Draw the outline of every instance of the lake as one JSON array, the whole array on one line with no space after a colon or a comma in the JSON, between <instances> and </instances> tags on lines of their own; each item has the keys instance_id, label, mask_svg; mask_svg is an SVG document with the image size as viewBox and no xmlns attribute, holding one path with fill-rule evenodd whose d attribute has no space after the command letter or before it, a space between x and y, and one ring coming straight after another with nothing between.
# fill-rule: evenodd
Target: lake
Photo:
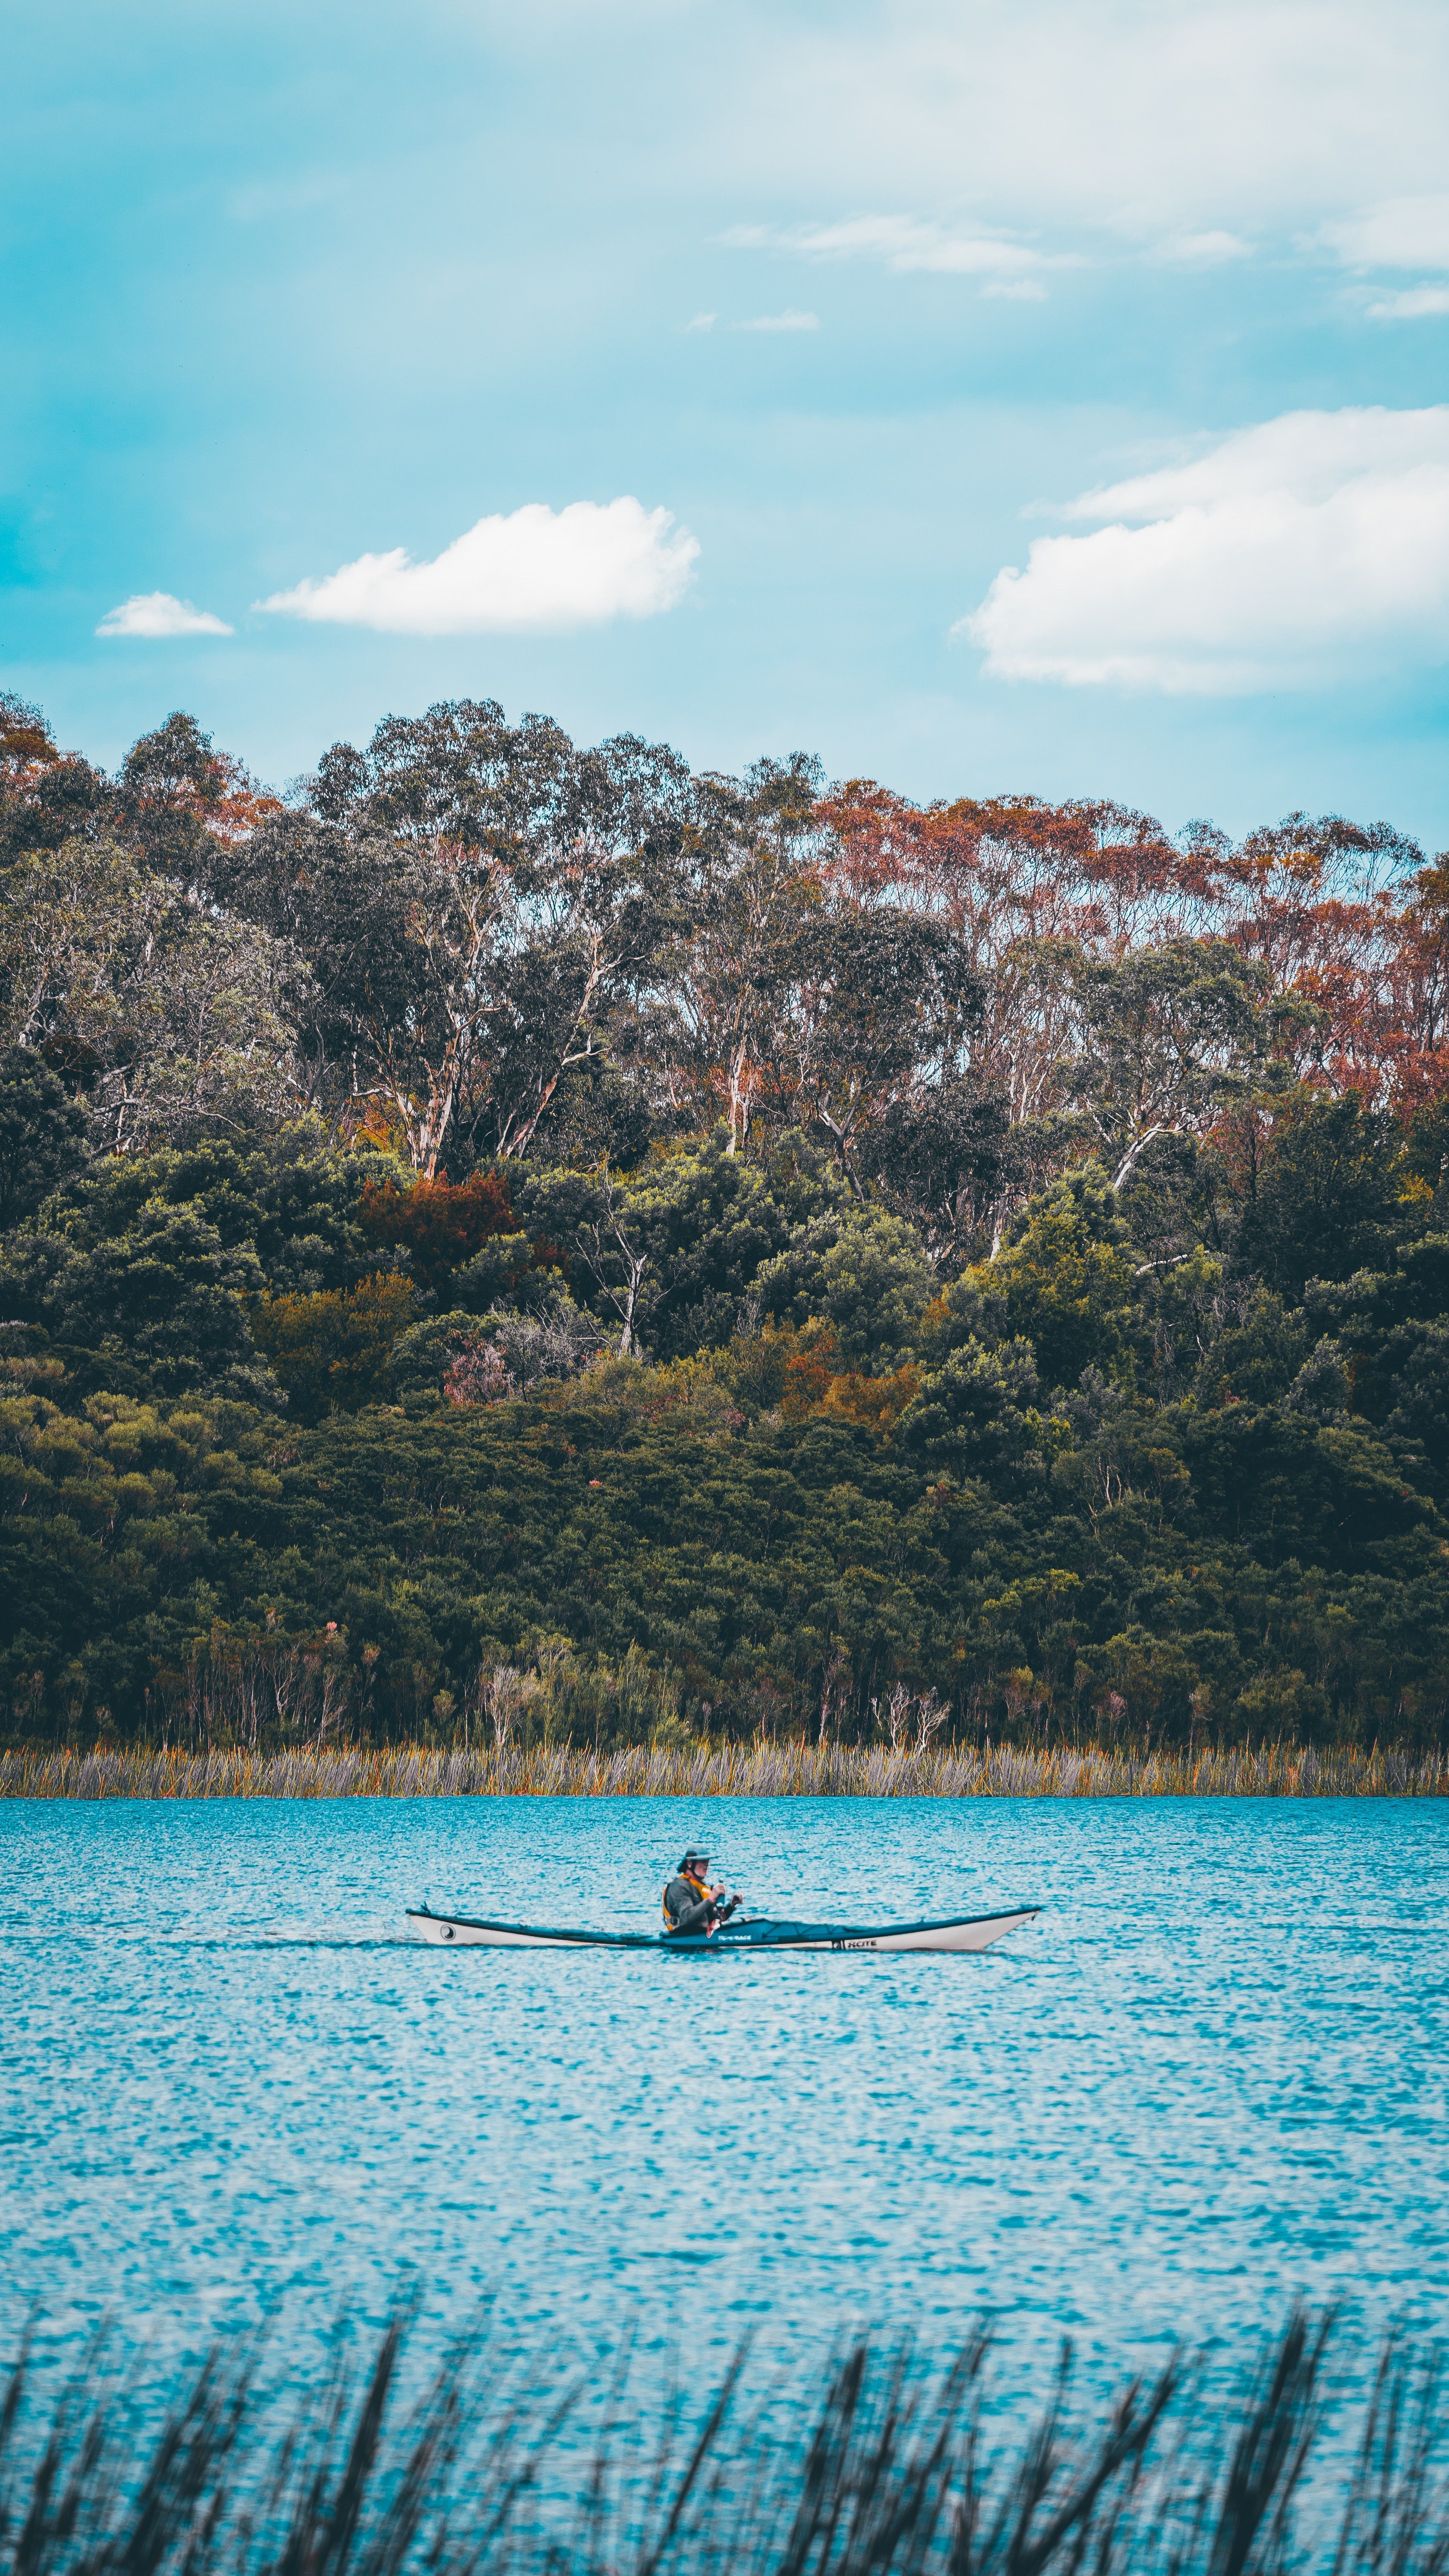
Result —
<instances>
[{"instance_id":1,"label":"lake","mask_svg":"<svg viewBox=\"0 0 1449 2576\"><path fill-rule=\"evenodd\" d=\"M647 2350L684 2333L721 2353L749 2326L786 2357L811 2358L859 2323L944 2346L983 2310L1032 2368L1070 2331L1090 2377L1166 2343L1278 2319L1294 2294L1338 2302L1370 2329L1401 2308L1443 2328L1449 2140L1449 1819L1441 1802L474 1800L1 1805L5 2026L0 2239L11 2314L39 2302L47 2353L69 2353L107 2310L132 2334L195 2354L216 2326L278 2308L283 2342L313 2347L341 2302L369 2322L414 2283L430 2316L459 2322L487 2298L509 2347L607 2351L632 2331ZM447 1952L408 1939L402 1909L418 1899L528 1920L652 1926L662 1881L694 1838L758 1908L808 1917L973 1912L1040 1900L1041 1921L982 1958Z\"/></svg>"}]
</instances>

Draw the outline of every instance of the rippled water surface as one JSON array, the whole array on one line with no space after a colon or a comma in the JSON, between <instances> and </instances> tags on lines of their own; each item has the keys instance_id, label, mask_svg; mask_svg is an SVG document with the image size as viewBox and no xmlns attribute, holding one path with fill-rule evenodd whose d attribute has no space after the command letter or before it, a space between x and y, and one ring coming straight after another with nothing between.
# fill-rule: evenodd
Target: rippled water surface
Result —
<instances>
[{"instance_id":1,"label":"rippled water surface","mask_svg":"<svg viewBox=\"0 0 1449 2576\"><path fill-rule=\"evenodd\" d=\"M106 2308L194 2351L214 2325L274 2304L304 2334L346 2298L359 2317L381 2316L401 2282L419 2282L431 2310L461 2315L490 2293L507 2336L603 2347L634 2327L646 2342L684 2311L706 2343L729 2344L749 2321L796 2349L835 2341L850 2322L919 2327L932 2342L984 2307L1029 2352L1072 2330L1089 2358L1279 2315L1292 2291L1341 2300L1367 2326L1404 2306L1446 2324L1449 1817L1441 1803L718 1801L476 1801L3 1805L4 2033L0 2252L12 2299L39 2302L62 2347ZM1042 1920L986 1957L760 1956L698 1961L649 1954L444 1952L407 1939L402 1908L419 1898L524 1919L651 1925L661 1881L693 1834L761 1910L886 1918L1044 1902Z\"/></svg>"}]
</instances>

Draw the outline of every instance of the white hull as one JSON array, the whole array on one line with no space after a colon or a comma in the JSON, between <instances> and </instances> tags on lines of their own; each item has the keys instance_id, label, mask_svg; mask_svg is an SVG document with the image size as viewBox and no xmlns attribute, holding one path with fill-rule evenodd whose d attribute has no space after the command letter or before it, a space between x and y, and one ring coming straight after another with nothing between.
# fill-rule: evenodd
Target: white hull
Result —
<instances>
[{"instance_id":1,"label":"white hull","mask_svg":"<svg viewBox=\"0 0 1449 2576\"><path fill-rule=\"evenodd\" d=\"M592 1934L508 1926L409 1910L409 1919L417 1936L435 1945L543 1948L566 1950L594 1947L687 1952L692 1955L729 1953L767 1955L783 1949L795 1952L979 1952L1031 1920L1040 1909L1032 1908L946 1923L832 1933L802 1928L801 1936L749 1941L716 1937L685 1942L665 1941L655 1936Z\"/></svg>"}]
</instances>

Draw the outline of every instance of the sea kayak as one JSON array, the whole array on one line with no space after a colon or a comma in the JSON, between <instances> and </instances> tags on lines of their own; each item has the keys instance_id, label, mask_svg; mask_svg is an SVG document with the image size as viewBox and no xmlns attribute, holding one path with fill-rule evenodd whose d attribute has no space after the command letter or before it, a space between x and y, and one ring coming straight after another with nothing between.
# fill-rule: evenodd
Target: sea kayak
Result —
<instances>
[{"instance_id":1,"label":"sea kayak","mask_svg":"<svg viewBox=\"0 0 1449 2576\"><path fill-rule=\"evenodd\" d=\"M434 1912L427 1905L407 1909L407 1918L421 1938L440 1945L575 1948L585 1946L716 1955L754 1950L907 1952L980 1952L1042 1911L1036 1904L994 1914L870 1927L803 1923L764 1916L736 1918L708 1934L687 1935L530 1926Z\"/></svg>"}]
</instances>

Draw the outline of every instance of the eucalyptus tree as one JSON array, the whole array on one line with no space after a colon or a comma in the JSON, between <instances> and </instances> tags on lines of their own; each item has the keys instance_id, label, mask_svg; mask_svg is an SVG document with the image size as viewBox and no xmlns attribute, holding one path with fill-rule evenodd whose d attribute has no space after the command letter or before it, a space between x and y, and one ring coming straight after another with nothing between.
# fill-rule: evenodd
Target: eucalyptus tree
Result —
<instances>
[{"instance_id":1,"label":"eucalyptus tree","mask_svg":"<svg viewBox=\"0 0 1449 2576\"><path fill-rule=\"evenodd\" d=\"M1073 982L1080 1019L1074 1089L1116 1186L1124 1184L1145 1149L1159 1137L1201 1129L1225 1105L1268 1077L1288 1020L1303 1013L1277 1001L1266 969L1225 940L1181 940L1116 956L1083 958Z\"/></svg>"},{"instance_id":2,"label":"eucalyptus tree","mask_svg":"<svg viewBox=\"0 0 1449 2576\"><path fill-rule=\"evenodd\" d=\"M705 1125L722 1116L731 1158L744 1148L757 1110L790 1119L789 1091L781 1092L772 1034L795 974L805 922L819 900L816 813L821 774L819 762L799 753L786 761L762 760L740 780L709 772L695 779L673 892L650 974L641 988L636 1019L637 1061L655 1074L663 1103Z\"/></svg>"},{"instance_id":3,"label":"eucalyptus tree","mask_svg":"<svg viewBox=\"0 0 1449 2576\"><path fill-rule=\"evenodd\" d=\"M387 718L364 754L343 743L328 752L298 806L262 826L227 876L228 900L304 942L316 979L319 1005L305 1035L317 1098L380 1108L401 1134L415 1168L432 1178L444 1162L525 1155L567 1072L600 1056L612 1018L626 1003L658 941L661 904L684 827L687 770L674 754L629 736L582 753L547 719L530 715L511 727L494 701L434 705L422 719Z\"/></svg>"},{"instance_id":4,"label":"eucalyptus tree","mask_svg":"<svg viewBox=\"0 0 1449 2576\"><path fill-rule=\"evenodd\" d=\"M917 1227L931 1262L947 1273L988 1250L1000 1210L1024 1193L1032 1178L1035 1130L1012 1120L1003 1094L982 1088L973 1075L948 1074L892 1100L859 1149L860 1167L885 1205Z\"/></svg>"},{"instance_id":5,"label":"eucalyptus tree","mask_svg":"<svg viewBox=\"0 0 1449 2576\"><path fill-rule=\"evenodd\" d=\"M948 927L881 891L845 885L832 868L833 840L822 814L820 763L799 753L787 761L761 761L741 781L710 775L697 779L676 923L661 949L652 1023L646 1032L670 1102L723 1114L730 1155L738 1154L755 1127L812 1131L827 1140L859 1192L861 1142L891 1106L928 1088L959 1068L966 1035L981 1009L982 992Z\"/></svg>"},{"instance_id":6,"label":"eucalyptus tree","mask_svg":"<svg viewBox=\"0 0 1449 2576\"><path fill-rule=\"evenodd\" d=\"M788 972L779 976L761 1031L761 1049L771 1067L771 1090L794 1126L826 1136L858 1195L863 1195L860 1160L868 1137L887 1119L961 1078L972 1031L982 1017L983 989L946 926L889 902L867 905L826 897L801 909Z\"/></svg>"},{"instance_id":7,"label":"eucalyptus tree","mask_svg":"<svg viewBox=\"0 0 1449 2576\"><path fill-rule=\"evenodd\" d=\"M114 842L73 839L18 860L0 879L0 1029L7 1044L38 1049L84 1098L96 1139L119 1151L185 1141L205 1133L238 1132L293 1115L301 1104L295 1053L296 1020L307 999L308 971L289 944L254 924L224 917L175 879L148 868Z\"/></svg>"}]
</instances>

